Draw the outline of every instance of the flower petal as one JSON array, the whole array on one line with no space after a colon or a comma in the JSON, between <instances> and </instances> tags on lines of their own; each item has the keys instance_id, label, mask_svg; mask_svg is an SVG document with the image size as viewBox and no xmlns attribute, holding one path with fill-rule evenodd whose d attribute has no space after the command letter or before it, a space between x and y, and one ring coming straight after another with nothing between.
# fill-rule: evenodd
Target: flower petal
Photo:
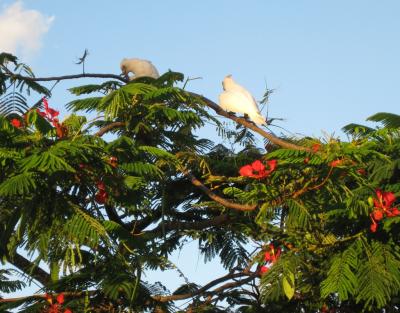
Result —
<instances>
[{"instance_id":1,"label":"flower petal","mask_svg":"<svg viewBox=\"0 0 400 313\"><path fill-rule=\"evenodd\" d=\"M239 173L241 176L252 177L253 175L253 169L251 165L246 165L242 167L241 167L239 171Z\"/></svg>"},{"instance_id":2,"label":"flower petal","mask_svg":"<svg viewBox=\"0 0 400 313\"><path fill-rule=\"evenodd\" d=\"M256 171L263 171L265 170L265 166L264 165L260 160L258 160L254 161L251 165L252 169Z\"/></svg>"},{"instance_id":3,"label":"flower petal","mask_svg":"<svg viewBox=\"0 0 400 313\"><path fill-rule=\"evenodd\" d=\"M382 196L384 205L387 208L389 208L396 199L394 193L390 192L384 192Z\"/></svg>"}]
</instances>

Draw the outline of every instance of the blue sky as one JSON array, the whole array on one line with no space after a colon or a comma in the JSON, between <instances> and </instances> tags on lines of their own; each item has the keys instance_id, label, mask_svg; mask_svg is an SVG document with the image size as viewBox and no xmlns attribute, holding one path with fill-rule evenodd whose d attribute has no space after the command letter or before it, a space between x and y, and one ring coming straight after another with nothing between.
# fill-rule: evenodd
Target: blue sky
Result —
<instances>
[{"instance_id":1,"label":"blue sky","mask_svg":"<svg viewBox=\"0 0 400 313\"><path fill-rule=\"evenodd\" d=\"M398 112L399 103L400 47L400 1L344 0L329 1L311 0L284 1L260 0L211 0L195 1L171 0L148 1L124 0L114 1L88 0L82 1L26 0L19 3L21 10L37 17L25 25L27 18L17 20L25 30L17 34L7 27L10 19L4 21L4 12L17 1L0 0L0 50L4 49L7 40L9 49L31 65L37 76L72 74L82 71L74 63L86 47L90 53L86 65L87 72L120 74L119 63L123 57L137 57L151 60L161 72L171 69L192 77L203 77L190 83L189 88L216 101L221 89L221 81L225 75L232 74L237 81L251 91L256 99L261 99L267 85L275 91L271 97L268 110L270 116L285 118L279 125L292 132L320 137L324 132L339 134L342 126L352 122L364 123L365 118L377 112ZM50 104L60 109L72 98L65 91L72 83L59 83ZM197 252L192 252L192 262L186 257L183 266L189 269L197 262ZM33 37L41 48L29 42ZM198 269L196 276L205 281ZM213 135L213 129L207 129L206 134ZM211 265L206 271L215 271ZM82 79L79 83L90 82Z\"/></svg>"}]
</instances>

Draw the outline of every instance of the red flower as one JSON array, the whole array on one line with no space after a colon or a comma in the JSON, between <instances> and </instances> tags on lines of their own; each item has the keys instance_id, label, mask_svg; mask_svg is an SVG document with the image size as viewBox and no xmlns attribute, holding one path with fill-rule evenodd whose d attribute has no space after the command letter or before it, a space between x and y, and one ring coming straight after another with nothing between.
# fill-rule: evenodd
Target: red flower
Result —
<instances>
[{"instance_id":1,"label":"red flower","mask_svg":"<svg viewBox=\"0 0 400 313\"><path fill-rule=\"evenodd\" d=\"M273 244L270 244L269 247L269 251L266 251L264 255L264 260L268 263L275 263L278 259L281 253L281 247L275 248Z\"/></svg>"},{"instance_id":2,"label":"red flower","mask_svg":"<svg viewBox=\"0 0 400 313\"><path fill-rule=\"evenodd\" d=\"M332 167L336 167L340 165L342 165L340 164L344 161L340 159L338 159L333 161L330 163L331 168Z\"/></svg>"},{"instance_id":3,"label":"red flower","mask_svg":"<svg viewBox=\"0 0 400 313\"><path fill-rule=\"evenodd\" d=\"M68 308L63 312L66 313L72 313L72 311Z\"/></svg>"},{"instance_id":4,"label":"red flower","mask_svg":"<svg viewBox=\"0 0 400 313\"><path fill-rule=\"evenodd\" d=\"M361 168L357 170L357 173L364 176L365 175L367 174L366 170L362 168Z\"/></svg>"},{"instance_id":5,"label":"red flower","mask_svg":"<svg viewBox=\"0 0 400 313\"><path fill-rule=\"evenodd\" d=\"M390 192L383 192L379 189L377 189L376 192L377 199L373 199L375 208L379 208L385 211L390 209L391 206L396 199L394 193Z\"/></svg>"},{"instance_id":6,"label":"red flower","mask_svg":"<svg viewBox=\"0 0 400 313\"><path fill-rule=\"evenodd\" d=\"M11 123L14 127L19 128L23 125L22 124L20 120L15 118L11 120Z\"/></svg>"},{"instance_id":7,"label":"red flower","mask_svg":"<svg viewBox=\"0 0 400 313\"><path fill-rule=\"evenodd\" d=\"M49 309L48 312L49 313L59 313L59 306L56 302L56 304L52 304Z\"/></svg>"},{"instance_id":8,"label":"red flower","mask_svg":"<svg viewBox=\"0 0 400 313\"><path fill-rule=\"evenodd\" d=\"M99 180L96 184L97 188L102 191L105 191L105 186L104 182L100 181Z\"/></svg>"},{"instance_id":9,"label":"red flower","mask_svg":"<svg viewBox=\"0 0 400 313\"><path fill-rule=\"evenodd\" d=\"M269 269L269 268L265 266L261 266L259 270L259 271L261 274L265 274Z\"/></svg>"},{"instance_id":10,"label":"red flower","mask_svg":"<svg viewBox=\"0 0 400 313\"><path fill-rule=\"evenodd\" d=\"M313 144L312 149L313 152L315 153L319 151L321 146L321 144L317 143L315 144Z\"/></svg>"},{"instance_id":11,"label":"red flower","mask_svg":"<svg viewBox=\"0 0 400 313\"><path fill-rule=\"evenodd\" d=\"M118 163L118 161L117 157L113 156L112 155L109 159L109 164L113 167L117 167Z\"/></svg>"},{"instance_id":12,"label":"red flower","mask_svg":"<svg viewBox=\"0 0 400 313\"><path fill-rule=\"evenodd\" d=\"M52 296L46 293L44 297L45 297L46 301L51 304L52 304Z\"/></svg>"},{"instance_id":13,"label":"red flower","mask_svg":"<svg viewBox=\"0 0 400 313\"><path fill-rule=\"evenodd\" d=\"M382 220L383 216L384 217L383 211L381 210L377 210L379 209L375 210L374 210L372 214L372 216L375 221L379 221Z\"/></svg>"},{"instance_id":14,"label":"red flower","mask_svg":"<svg viewBox=\"0 0 400 313\"><path fill-rule=\"evenodd\" d=\"M373 232L373 233L377 231L377 223L375 222L371 224L370 227L371 232Z\"/></svg>"},{"instance_id":15,"label":"red flower","mask_svg":"<svg viewBox=\"0 0 400 313\"><path fill-rule=\"evenodd\" d=\"M382 214L384 214L388 217L394 217L400 215L400 212L397 207L392 207L393 204L396 200L394 193L390 192L382 192L380 189L376 190L376 194L377 198L374 198L373 201L374 207L378 210L382 211Z\"/></svg>"},{"instance_id":16,"label":"red flower","mask_svg":"<svg viewBox=\"0 0 400 313\"><path fill-rule=\"evenodd\" d=\"M394 208L391 210L391 214L393 214L393 216L396 216L400 215L400 210L396 209L398 208Z\"/></svg>"},{"instance_id":17,"label":"red flower","mask_svg":"<svg viewBox=\"0 0 400 313\"><path fill-rule=\"evenodd\" d=\"M277 160L275 159L267 161L267 165L269 166L269 173L270 173L276 169L277 164Z\"/></svg>"},{"instance_id":18,"label":"red flower","mask_svg":"<svg viewBox=\"0 0 400 313\"><path fill-rule=\"evenodd\" d=\"M252 177L253 173L253 169L251 165L246 165L242 167L241 167L239 171L239 174L242 176L248 177Z\"/></svg>"},{"instance_id":19,"label":"red flower","mask_svg":"<svg viewBox=\"0 0 400 313\"><path fill-rule=\"evenodd\" d=\"M65 303L64 302L64 294L62 293L60 293L57 297L56 299L59 304Z\"/></svg>"},{"instance_id":20,"label":"red flower","mask_svg":"<svg viewBox=\"0 0 400 313\"><path fill-rule=\"evenodd\" d=\"M271 160L267 161L267 164L269 168L267 171L265 165L259 160L255 160L252 164L246 165L240 168L239 173L242 176L260 179L263 178L267 177L270 173L274 171L277 165L277 160Z\"/></svg>"},{"instance_id":21,"label":"red flower","mask_svg":"<svg viewBox=\"0 0 400 313\"><path fill-rule=\"evenodd\" d=\"M307 164L308 164L310 160L307 156L304 160L304 163Z\"/></svg>"},{"instance_id":22,"label":"red flower","mask_svg":"<svg viewBox=\"0 0 400 313\"><path fill-rule=\"evenodd\" d=\"M58 122L59 121L55 118L59 115L59 111L53 109L49 107L48 102L46 98L42 98L42 101L44 105L44 111L39 111L41 110L37 109L37 113L46 119L54 124L55 120Z\"/></svg>"},{"instance_id":23,"label":"red flower","mask_svg":"<svg viewBox=\"0 0 400 313\"><path fill-rule=\"evenodd\" d=\"M102 190L100 190L100 191L96 193L95 198L96 202L98 202L100 204L104 204L106 203L108 199L108 195L106 191Z\"/></svg>"}]
</instances>

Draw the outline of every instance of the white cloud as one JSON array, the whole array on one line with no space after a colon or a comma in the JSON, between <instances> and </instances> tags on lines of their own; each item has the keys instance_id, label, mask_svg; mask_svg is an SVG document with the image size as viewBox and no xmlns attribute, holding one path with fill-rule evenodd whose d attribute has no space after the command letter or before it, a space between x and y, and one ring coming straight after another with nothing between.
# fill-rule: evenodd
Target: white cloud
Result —
<instances>
[{"instance_id":1,"label":"white cloud","mask_svg":"<svg viewBox=\"0 0 400 313\"><path fill-rule=\"evenodd\" d=\"M44 16L40 11L23 8L22 1L18 1L8 6L4 7L0 14L0 52L7 52L15 54L21 54L27 57L35 53L41 48L43 35L48 31L54 17Z\"/></svg>"}]
</instances>

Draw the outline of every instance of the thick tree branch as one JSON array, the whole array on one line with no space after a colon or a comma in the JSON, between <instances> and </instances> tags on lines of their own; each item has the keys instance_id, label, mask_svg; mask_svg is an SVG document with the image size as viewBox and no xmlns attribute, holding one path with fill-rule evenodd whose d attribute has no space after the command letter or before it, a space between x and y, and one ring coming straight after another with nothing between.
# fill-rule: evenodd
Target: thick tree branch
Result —
<instances>
[{"instance_id":1,"label":"thick tree branch","mask_svg":"<svg viewBox=\"0 0 400 313\"><path fill-rule=\"evenodd\" d=\"M181 300L194 297L203 294L214 294L219 293L224 290L240 286L249 282L254 279L258 275L255 273L249 273L241 272L239 273L230 273L222 277L216 279L212 281L205 285L201 288L192 293L181 294L165 296L152 296L153 299L160 302L165 302L172 301ZM34 295L14 298L0 299L0 303L13 302L22 301L32 299L44 299L48 296L45 294L36 294ZM64 296L69 297L79 297L84 296L87 292L82 291L80 292L63 292ZM242 277L244 276L249 276L244 279L232 282L227 283L211 291L206 291L213 287L228 280ZM97 290L92 290L88 293L95 293ZM59 294L51 294L52 297L55 297Z\"/></svg>"},{"instance_id":2,"label":"thick tree branch","mask_svg":"<svg viewBox=\"0 0 400 313\"><path fill-rule=\"evenodd\" d=\"M311 149L288 142L277 137L272 134L265 131L257 126L253 123L243 118L241 118L229 113L223 109L215 103L209 99L201 95L192 92L188 92L191 96L195 98L199 98L205 104L212 109L219 115L223 116L232 120L258 133L265 138L266 138L273 143L281 147L295 150L312 151Z\"/></svg>"},{"instance_id":3,"label":"thick tree branch","mask_svg":"<svg viewBox=\"0 0 400 313\"><path fill-rule=\"evenodd\" d=\"M128 81L127 79L121 76L112 74L108 74L88 73L79 74L67 75L60 76L46 77L30 77L17 74L11 74L10 72L10 76L15 79L19 79L35 81L57 81L74 79L81 78L109 78L119 80L125 83L129 82Z\"/></svg>"},{"instance_id":4,"label":"thick tree branch","mask_svg":"<svg viewBox=\"0 0 400 313\"><path fill-rule=\"evenodd\" d=\"M230 222L229 216L225 214L216 217L215 218L192 222L186 222L174 221L164 222L164 225L162 225L162 222L155 228L148 232L155 233L164 231L179 230L202 230L206 228L218 226L225 224Z\"/></svg>"},{"instance_id":5,"label":"thick tree branch","mask_svg":"<svg viewBox=\"0 0 400 313\"><path fill-rule=\"evenodd\" d=\"M97 133L96 131L95 136L101 137L106 133L111 130L122 127L126 126L126 123L124 122L114 122L102 127Z\"/></svg>"},{"instance_id":6,"label":"thick tree branch","mask_svg":"<svg viewBox=\"0 0 400 313\"><path fill-rule=\"evenodd\" d=\"M192 184L197 187L201 190L209 197L216 202L228 208L229 208L241 211L253 211L258 206L256 205L249 205L236 203L219 196L214 193L208 188L205 185L186 169L181 169L182 173L187 177L188 177Z\"/></svg>"},{"instance_id":7,"label":"thick tree branch","mask_svg":"<svg viewBox=\"0 0 400 313\"><path fill-rule=\"evenodd\" d=\"M41 299L46 299L48 296L48 294L35 294L33 295L20 297L12 298L0 299L0 303L7 303L20 301L24 301L34 299L40 300ZM90 291L67 292L62 292L62 294L66 297L78 297L85 296L87 293L92 294L96 292L95 290ZM56 298L60 293L53 293L50 295L54 298Z\"/></svg>"},{"instance_id":8,"label":"thick tree branch","mask_svg":"<svg viewBox=\"0 0 400 313\"><path fill-rule=\"evenodd\" d=\"M24 257L16 252L16 253L11 256L7 261L9 262L19 269L23 272L27 274L31 277L39 282L43 285L45 285L51 281L51 279L50 274L49 274L38 266L35 266L34 264Z\"/></svg>"},{"instance_id":9,"label":"thick tree branch","mask_svg":"<svg viewBox=\"0 0 400 313\"><path fill-rule=\"evenodd\" d=\"M205 285L201 288L191 293L181 294L166 296L153 296L153 299L160 302L166 302L170 301L181 300L194 297L201 294L206 292L208 293L216 293L228 288L231 288L242 285L250 281L256 277L255 273L250 274L241 272L242 273L231 273L219 278L212 281ZM244 279L234 282L228 283L210 292L207 292L207 290L225 281L241 277L250 276Z\"/></svg>"}]
</instances>

